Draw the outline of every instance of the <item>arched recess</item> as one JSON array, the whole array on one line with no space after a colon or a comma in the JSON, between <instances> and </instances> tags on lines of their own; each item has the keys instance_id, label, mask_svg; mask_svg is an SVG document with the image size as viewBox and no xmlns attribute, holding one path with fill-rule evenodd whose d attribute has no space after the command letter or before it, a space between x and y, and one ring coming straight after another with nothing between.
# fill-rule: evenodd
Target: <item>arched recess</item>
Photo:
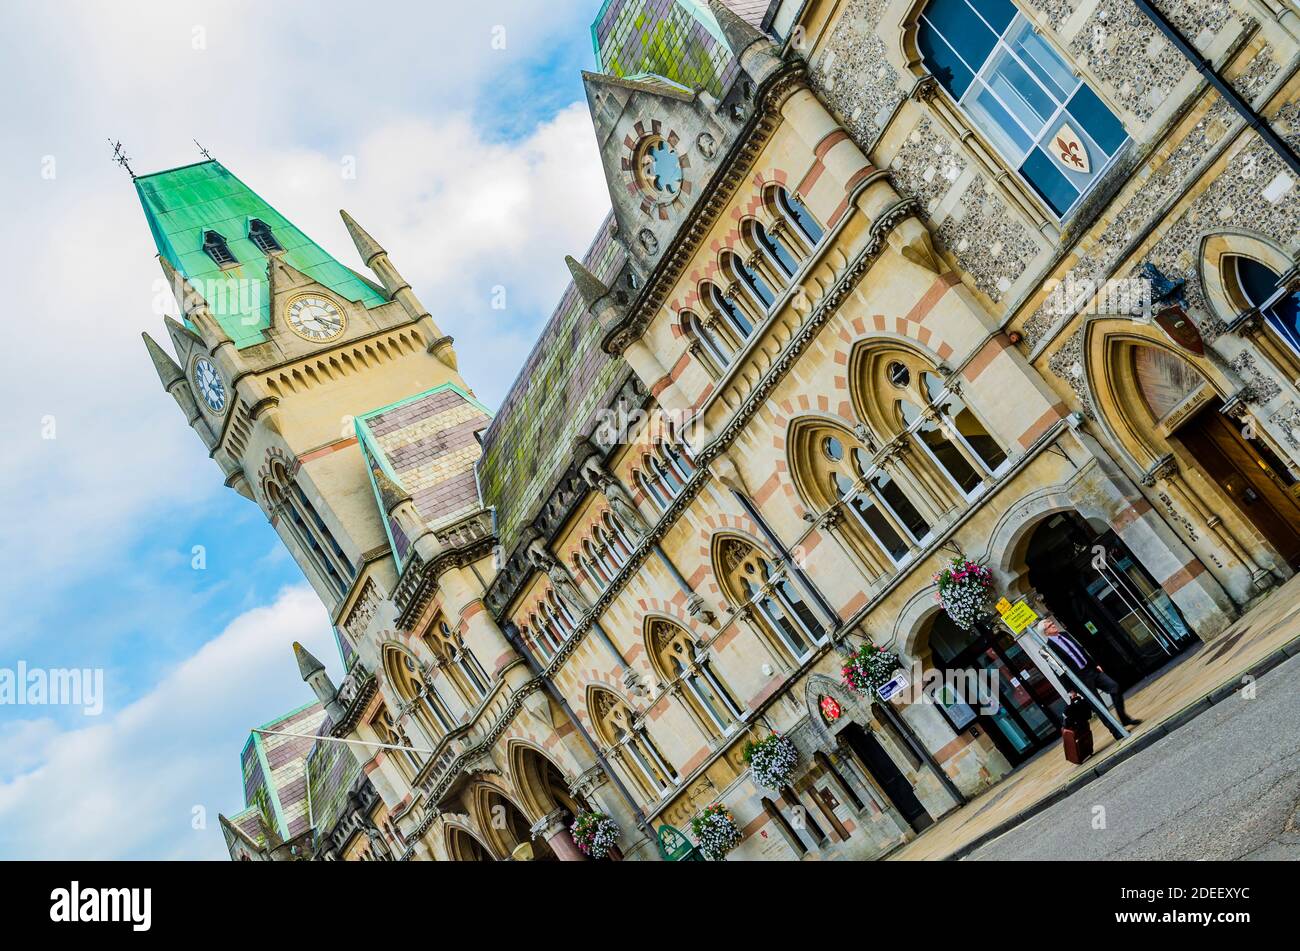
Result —
<instances>
[{"instance_id":1,"label":"arched recess","mask_svg":"<svg viewBox=\"0 0 1300 951\"><path fill-rule=\"evenodd\" d=\"M516 790L526 813L539 819L558 811L566 812L570 821L581 813L590 809L590 805L570 792L568 783L561 769L545 754L536 748L520 741L514 741L510 745L508 753Z\"/></svg>"},{"instance_id":2,"label":"arched recess","mask_svg":"<svg viewBox=\"0 0 1300 951\"><path fill-rule=\"evenodd\" d=\"M495 857L485 843L475 834L468 829L455 823L448 823L445 832L446 851L450 860L454 862L483 861L496 861Z\"/></svg>"},{"instance_id":3,"label":"arched recess","mask_svg":"<svg viewBox=\"0 0 1300 951\"><path fill-rule=\"evenodd\" d=\"M385 677L394 690L403 708L412 711L421 729L433 744L454 727L454 721L448 708L439 693L425 681L422 675L420 661L405 646L390 641L381 646Z\"/></svg>"},{"instance_id":4,"label":"arched recess","mask_svg":"<svg viewBox=\"0 0 1300 951\"><path fill-rule=\"evenodd\" d=\"M633 786L640 789L649 800L654 801L676 785L679 779L676 769L664 755L625 701L608 688L594 684L587 687L586 708L596 735L614 762L620 765Z\"/></svg>"},{"instance_id":5,"label":"arched recess","mask_svg":"<svg viewBox=\"0 0 1300 951\"><path fill-rule=\"evenodd\" d=\"M1095 320L1088 325L1085 346L1088 378L1101 422L1121 452L1148 481L1163 480L1172 484L1179 503L1190 509L1195 521L1214 537L1227 557L1240 562L1258 585L1268 577L1268 563L1300 568L1300 480L1265 427L1253 425L1247 434L1241 421L1227 414L1236 390L1215 362L1206 357L1173 348L1155 328L1120 320ZM1261 547L1252 535L1263 539L1268 547Z\"/></svg>"},{"instance_id":6,"label":"arched recess","mask_svg":"<svg viewBox=\"0 0 1300 951\"><path fill-rule=\"evenodd\" d=\"M541 838L534 839L531 832L532 824L526 814L505 791L488 782L479 782L469 794L476 823L496 855L509 858L520 845L531 842L534 860L545 861L555 861L556 857L549 844Z\"/></svg>"}]
</instances>

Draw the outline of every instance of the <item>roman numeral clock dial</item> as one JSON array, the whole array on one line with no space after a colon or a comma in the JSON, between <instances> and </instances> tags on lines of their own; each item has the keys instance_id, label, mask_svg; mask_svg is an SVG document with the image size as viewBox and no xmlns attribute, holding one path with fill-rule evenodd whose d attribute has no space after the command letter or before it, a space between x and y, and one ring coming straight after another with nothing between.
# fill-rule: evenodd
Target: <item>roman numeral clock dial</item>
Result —
<instances>
[{"instance_id":1,"label":"roman numeral clock dial","mask_svg":"<svg viewBox=\"0 0 1300 951\"><path fill-rule=\"evenodd\" d=\"M224 410L227 400L227 391L219 373L213 364L206 358L200 357L193 365L192 376L194 387L208 410L215 414L219 414Z\"/></svg>"},{"instance_id":2,"label":"roman numeral clock dial","mask_svg":"<svg viewBox=\"0 0 1300 951\"><path fill-rule=\"evenodd\" d=\"M337 305L328 299L317 296L304 296L294 299L288 306L286 312L290 328L299 336L312 342L325 342L339 337L345 329L345 317Z\"/></svg>"}]
</instances>

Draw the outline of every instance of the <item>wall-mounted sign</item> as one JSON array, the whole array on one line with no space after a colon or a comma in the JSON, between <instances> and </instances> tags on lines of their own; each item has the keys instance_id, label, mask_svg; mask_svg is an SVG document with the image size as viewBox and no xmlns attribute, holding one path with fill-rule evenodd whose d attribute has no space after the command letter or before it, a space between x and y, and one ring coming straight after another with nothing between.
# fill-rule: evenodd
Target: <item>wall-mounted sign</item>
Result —
<instances>
[{"instance_id":1,"label":"wall-mounted sign","mask_svg":"<svg viewBox=\"0 0 1300 951\"><path fill-rule=\"evenodd\" d=\"M882 701L886 701L908 686L909 681L904 672L900 670L893 675L888 681L877 688L877 693Z\"/></svg>"},{"instance_id":2,"label":"wall-mounted sign","mask_svg":"<svg viewBox=\"0 0 1300 951\"><path fill-rule=\"evenodd\" d=\"M842 716L842 709L840 704L832 697L823 695L820 699L819 706L821 714L825 722L829 724L836 722Z\"/></svg>"}]
</instances>

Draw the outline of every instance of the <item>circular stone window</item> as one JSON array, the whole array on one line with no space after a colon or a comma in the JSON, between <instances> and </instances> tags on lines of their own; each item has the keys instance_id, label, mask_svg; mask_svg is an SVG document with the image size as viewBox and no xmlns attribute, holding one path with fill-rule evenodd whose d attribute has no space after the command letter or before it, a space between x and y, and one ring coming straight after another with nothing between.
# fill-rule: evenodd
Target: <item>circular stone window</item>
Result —
<instances>
[{"instance_id":1,"label":"circular stone window","mask_svg":"<svg viewBox=\"0 0 1300 951\"><path fill-rule=\"evenodd\" d=\"M839 461L843 459L844 453L842 444L837 438L830 436L825 439L823 445L823 449L827 457L833 461Z\"/></svg>"},{"instance_id":2,"label":"circular stone window","mask_svg":"<svg viewBox=\"0 0 1300 951\"><path fill-rule=\"evenodd\" d=\"M894 386L901 387L906 387L910 381L910 371L905 365L896 361L890 363L886 370L887 376L889 380Z\"/></svg>"},{"instance_id":3,"label":"circular stone window","mask_svg":"<svg viewBox=\"0 0 1300 951\"><path fill-rule=\"evenodd\" d=\"M678 153L663 136L653 135L646 138L638 148L636 165L639 183L642 189L656 201L663 203L671 202L679 196L683 180L683 169Z\"/></svg>"}]
</instances>

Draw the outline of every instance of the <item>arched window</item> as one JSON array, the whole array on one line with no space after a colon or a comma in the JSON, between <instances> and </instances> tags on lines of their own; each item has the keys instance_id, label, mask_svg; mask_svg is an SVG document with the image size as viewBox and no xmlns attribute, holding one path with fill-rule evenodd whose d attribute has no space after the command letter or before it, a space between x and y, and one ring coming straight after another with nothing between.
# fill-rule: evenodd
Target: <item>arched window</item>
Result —
<instances>
[{"instance_id":1,"label":"arched window","mask_svg":"<svg viewBox=\"0 0 1300 951\"><path fill-rule=\"evenodd\" d=\"M1242 255L1224 255L1223 266L1231 288L1236 291L1244 310L1250 308L1256 309L1265 322L1296 352L1300 354L1300 290L1290 290L1280 284L1280 275L1273 269L1253 258Z\"/></svg>"},{"instance_id":2,"label":"arched window","mask_svg":"<svg viewBox=\"0 0 1300 951\"><path fill-rule=\"evenodd\" d=\"M931 0L921 13L916 40L924 64L1004 158L1040 196L1059 218L1064 218L1100 177L1127 138L1121 122L1075 72L1071 65L1009 0Z\"/></svg>"},{"instance_id":3,"label":"arched window","mask_svg":"<svg viewBox=\"0 0 1300 951\"><path fill-rule=\"evenodd\" d=\"M797 272L799 264L793 252L781 235L770 235L761 223L754 221L753 226L753 233L755 241L761 250L777 265L787 278L792 277Z\"/></svg>"},{"instance_id":4,"label":"arched window","mask_svg":"<svg viewBox=\"0 0 1300 951\"><path fill-rule=\"evenodd\" d=\"M807 504L816 512L840 504L848 517L842 524L850 546L877 573L909 562L930 535L930 525L888 472L874 462L871 454L852 433L843 428L819 422L796 425L789 444L790 462L796 483Z\"/></svg>"},{"instance_id":5,"label":"arched window","mask_svg":"<svg viewBox=\"0 0 1300 951\"><path fill-rule=\"evenodd\" d=\"M1001 473L1009 461L1005 451L987 430L971 408L960 398L955 385L944 378L929 361L910 349L888 347L856 352L851 360L855 410L887 441L903 432L921 451L920 465L927 459L940 478L958 490L960 497L969 499L983 490L991 476Z\"/></svg>"},{"instance_id":6,"label":"arched window","mask_svg":"<svg viewBox=\"0 0 1300 951\"><path fill-rule=\"evenodd\" d=\"M619 565L624 565L630 557L634 548L622 524L611 512L607 511L602 515L601 520L609 537Z\"/></svg>"},{"instance_id":7,"label":"arched window","mask_svg":"<svg viewBox=\"0 0 1300 951\"><path fill-rule=\"evenodd\" d=\"M588 707L597 735L637 786L653 799L657 799L672 788L679 780L676 770L661 753L642 725L637 725L633 715L625 703L609 690L594 688L589 692Z\"/></svg>"},{"instance_id":8,"label":"arched window","mask_svg":"<svg viewBox=\"0 0 1300 951\"><path fill-rule=\"evenodd\" d=\"M652 469L648 478L645 469L636 470L635 477L636 484L660 512L664 511L668 504L667 500L651 479L656 477ZM648 463L648 456L646 462Z\"/></svg>"},{"instance_id":9,"label":"arched window","mask_svg":"<svg viewBox=\"0 0 1300 951\"><path fill-rule=\"evenodd\" d=\"M248 236L251 242L265 254L282 251L282 247L267 224L260 219L253 218L249 225Z\"/></svg>"},{"instance_id":10,"label":"arched window","mask_svg":"<svg viewBox=\"0 0 1300 951\"><path fill-rule=\"evenodd\" d=\"M384 658L386 675L404 704L413 704L412 709L421 728L431 739L436 739L452 729L454 722L449 709L435 688L424 680L414 657L407 652L390 647L386 649Z\"/></svg>"},{"instance_id":11,"label":"arched window","mask_svg":"<svg viewBox=\"0 0 1300 951\"><path fill-rule=\"evenodd\" d=\"M691 344L692 350L703 356L707 368L715 375L730 363L730 352L704 325L698 316L688 311L683 311L681 315L682 326Z\"/></svg>"},{"instance_id":12,"label":"arched window","mask_svg":"<svg viewBox=\"0 0 1300 951\"><path fill-rule=\"evenodd\" d=\"M296 543L291 549L295 548L303 554L303 570L315 574L337 598L342 598L346 593L355 574L355 569L315 507L281 463L277 462L272 465L270 477L263 489L272 515Z\"/></svg>"},{"instance_id":13,"label":"arched window","mask_svg":"<svg viewBox=\"0 0 1300 951\"><path fill-rule=\"evenodd\" d=\"M732 337L732 349L739 349L740 344L749 337L753 330L753 324L733 300L728 299L716 285L710 282L704 282L700 288L700 299L717 320L716 326L724 328Z\"/></svg>"},{"instance_id":14,"label":"arched window","mask_svg":"<svg viewBox=\"0 0 1300 951\"><path fill-rule=\"evenodd\" d=\"M701 721L709 725L715 734L720 735L731 731L743 715L740 708L706 659L697 658L690 635L680 626L661 618L652 618L647 621L646 640L652 662L658 675L665 685L681 681L686 689L683 695Z\"/></svg>"},{"instance_id":15,"label":"arched window","mask_svg":"<svg viewBox=\"0 0 1300 951\"><path fill-rule=\"evenodd\" d=\"M779 214L783 220L793 226L797 233L806 243L810 250L819 244L824 235L824 229L800 199L781 186L774 186L771 193L775 213Z\"/></svg>"},{"instance_id":16,"label":"arched window","mask_svg":"<svg viewBox=\"0 0 1300 951\"><path fill-rule=\"evenodd\" d=\"M203 245L203 250L214 262L220 266L232 265L238 263L228 246L226 239L220 233L210 230L204 232Z\"/></svg>"},{"instance_id":17,"label":"arched window","mask_svg":"<svg viewBox=\"0 0 1300 951\"><path fill-rule=\"evenodd\" d=\"M727 537L715 545L715 570L733 604L738 606L749 605L753 607L761 629L797 663L806 659L825 635L822 625L788 577L774 571L770 563L755 546L738 537Z\"/></svg>"},{"instance_id":18,"label":"arched window","mask_svg":"<svg viewBox=\"0 0 1300 951\"><path fill-rule=\"evenodd\" d=\"M722 253L720 263L723 273L733 276L747 293L760 314L766 314L775 301L775 294L759 272L738 254L732 251Z\"/></svg>"},{"instance_id":19,"label":"arched window","mask_svg":"<svg viewBox=\"0 0 1300 951\"><path fill-rule=\"evenodd\" d=\"M491 679L473 652L445 620L439 617L432 623L430 634L424 639L448 672L452 681L470 705L474 706L488 694Z\"/></svg>"},{"instance_id":20,"label":"arched window","mask_svg":"<svg viewBox=\"0 0 1300 951\"><path fill-rule=\"evenodd\" d=\"M394 759L400 771L409 783L420 773L421 761L413 749L408 748L412 745L405 732L395 726L387 709L382 706L377 714L369 723L381 743L401 748L397 750L384 749L383 753Z\"/></svg>"}]
</instances>

